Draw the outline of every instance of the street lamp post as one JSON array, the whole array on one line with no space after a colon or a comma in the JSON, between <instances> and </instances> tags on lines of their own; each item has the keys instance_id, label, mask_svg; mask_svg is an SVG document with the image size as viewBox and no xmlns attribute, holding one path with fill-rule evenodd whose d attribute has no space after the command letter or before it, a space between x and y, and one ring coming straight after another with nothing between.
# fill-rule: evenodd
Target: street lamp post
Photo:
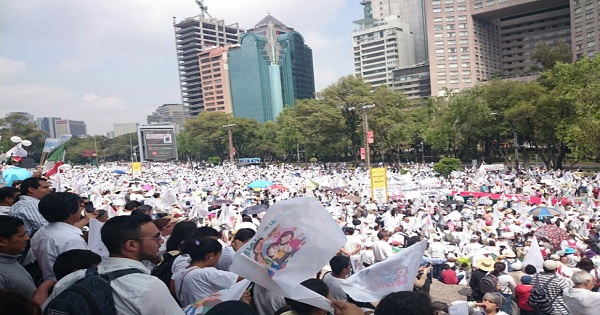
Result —
<instances>
[{"instance_id":1,"label":"street lamp post","mask_svg":"<svg viewBox=\"0 0 600 315\"><path fill-rule=\"evenodd\" d=\"M223 125L224 128L227 128L228 133L229 153L229 161L232 165L234 162L234 154L233 150L234 150L233 144L232 127L233 127L237 124L226 124L228 125Z\"/></svg>"},{"instance_id":2,"label":"street lamp post","mask_svg":"<svg viewBox=\"0 0 600 315\"><path fill-rule=\"evenodd\" d=\"M364 105L362 106L363 112L363 125L365 154L365 164L367 169L370 170L371 166L370 159L370 148L368 140L368 134L369 130L368 121L368 116L367 109L369 109L375 107L375 105L373 104L367 104L369 105Z\"/></svg>"}]
</instances>

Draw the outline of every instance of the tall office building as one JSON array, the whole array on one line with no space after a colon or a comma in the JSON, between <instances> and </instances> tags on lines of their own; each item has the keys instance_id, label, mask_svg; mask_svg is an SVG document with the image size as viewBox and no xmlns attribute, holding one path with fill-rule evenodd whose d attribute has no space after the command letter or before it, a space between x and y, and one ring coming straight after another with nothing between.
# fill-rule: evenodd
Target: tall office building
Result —
<instances>
[{"instance_id":1,"label":"tall office building","mask_svg":"<svg viewBox=\"0 0 600 315\"><path fill-rule=\"evenodd\" d=\"M570 2L572 45L572 51L574 60L580 59L586 56L591 57L598 53L600 46L600 2L588 0L575 0Z\"/></svg>"},{"instance_id":2,"label":"tall office building","mask_svg":"<svg viewBox=\"0 0 600 315\"><path fill-rule=\"evenodd\" d=\"M202 91L204 102L204 110L211 112L216 111L228 113L232 113L233 109L231 97L229 75L228 51L230 46L226 46L213 48L199 53L199 60L202 65L202 75L201 79Z\"/></svg>"},{"instance_id":3,"label":"tall office building","mask_svg":"<svg viewBox=\"0 0 600 315\"><path fill-rule=\"evenodd\" d=\"M495 77L528 75L536 64L532 57L538 42L543 41L552 47L561 42L571 43L571 22L569 0L433 0L425 2L428 37L432 95L437 96L459 91Z\"/></svg>"},{"instance_id":4,"label":"tall office building","mask_svg":"<svg viewBox=\"0 0 600 315\"><path fill-rule=\"evenodd\" d=\"M365 82L370 83L373 87L381 85L391 86L393 81L393 76L392 71L395 69L412 65L416 63L414 45L414 38L407 23L402 21L398 16L387 16L380 20L376 19L370 20L362 20L358 22L359 28L353 32L353 41L355 73L361 76Z\"/></svg>"},{"instance_id":5,"label":"tall office building","mask_svg":"<svg viewBox=\"0 0 600 315\"><path fill-rule=\"evenodd\" d=\"M55 120L55 129L56 135L69 134L75 137L82 137L87 135L87 127L84 121L78 121L65 119Z\"/></svg>"},{"instance_id":6,"label":"tall office building","mask_svg":"<svg viewBox=\"0 0 600 315\"><path fill-rule=\"evenodd\" d=\"M182 102L186 112L186 117L192 117L198 115L204 108L204 102L202 94L202 90L201 77L205 71L201 71L201 66L198 58L198 54L205 50L215 47L223 46L227 44L237 44L242 31L238 26L238 24L226 25L224 21L212 18L205 18L199 16L188 18L179 22L173 21L175 32L181 91Z\"/></svg>"},{"instance_id":7,"label":"tall office building","mask_svg":"<svg viewBox=\"0 0 600 315\"><path fill-rule=\"evenodd\" d=\"M56 121L62 119L59 117L40 117L36 119L36 123L39 129L46 132L50 138L55 138L58 136L55 129L55 123Z\"/></svg>"},{"instance_id":8,"label":"tall office building","mask_svg":"<svg viewBox=\"0 0 600 315\"><path fill-rule=\"evenodd\" d=\"M155 112L152 113L152 115L147 116L147 123L151 125L152 124L164 124L177 125L182 126L185 120L185 115L184 106L181 104L163 104L157 108Z\"/></svg>"},{"instance_id":9,"label":"tall office building","mask_svg":"<svg viewBox=\"0 0 600 315\"><path fill-rule=\"evenodd\" d=\"M262 123L269 120L274 120L284 107L294 105L296 99L313 98L315 90L312 51L304 42L302 35L273 17L269 14L253 28L241 37L239 47L232 47L229 51L229 77L230 81L234 116L254 119Z\"/></svg>"}]
</instances>

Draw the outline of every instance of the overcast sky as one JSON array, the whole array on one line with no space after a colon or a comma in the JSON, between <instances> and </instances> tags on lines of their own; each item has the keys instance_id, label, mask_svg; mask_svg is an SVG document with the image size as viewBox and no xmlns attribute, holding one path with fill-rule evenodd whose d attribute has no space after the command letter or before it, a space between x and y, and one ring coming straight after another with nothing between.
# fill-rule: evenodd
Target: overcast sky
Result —
<instances>
[{"instance_id":1,"label":"overcast sky","mask_svg":"<svg viewBox=\"0 0 600 315\"><path fill-rule=\"evenodd\" d=\"M181 102L178 77L173 24L173 16L179 21L198 14L199 10L194 0L114 0L92 1L70 0L0 0L0 118L12 111L25 111L37 117L56 116L64 119L85 120L90 134L103 134L112 130L113 122L134 122L145 123L145 117L161 104ZM304 36L306 44L313 49L314 66L317 92L341 77L353 73L351 40L352 22L362 17L362 7L357 0L205 0L209 13L214 17L225 20L227 24L239 23L242 28L252 27L269 13Z\"/></svg>"}]
</instances>

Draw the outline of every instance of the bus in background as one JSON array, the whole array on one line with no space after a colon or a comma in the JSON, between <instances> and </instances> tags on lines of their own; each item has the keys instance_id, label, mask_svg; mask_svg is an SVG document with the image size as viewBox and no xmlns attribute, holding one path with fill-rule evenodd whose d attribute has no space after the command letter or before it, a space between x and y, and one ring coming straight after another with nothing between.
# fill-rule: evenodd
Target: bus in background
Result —
<instances>
[{"instance_id":1,"label":"bus in background","mask_svg":"<svg viewBox=\"0 0 600 315\"><path fill-rule=\"evenodd\" d=\"M261 163L261 159L259 158L239 158L238 162L241 163Z\"/></svg>"}]
</instances>

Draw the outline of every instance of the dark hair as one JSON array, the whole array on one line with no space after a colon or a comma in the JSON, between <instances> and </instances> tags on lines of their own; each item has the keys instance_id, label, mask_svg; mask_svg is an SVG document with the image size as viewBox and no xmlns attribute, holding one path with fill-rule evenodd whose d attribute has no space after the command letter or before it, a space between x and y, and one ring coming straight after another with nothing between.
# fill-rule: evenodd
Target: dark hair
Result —
<instances>
[{"instance_id":1,"label":"dark hair","mask_svg":"<svg viewBox=\"0 0 600 315\"><path fill-rule=\"evenodd\" d=\"M0 314L23 315L41 315L42 313L40 306L35 303L28 298L19 293L7 290L0 289Z\"/></svg>"},{"instance_id":2,"label":"dark hair","mask_svg":"<svg viewBox=\"0 0 600 315\"><path fill-rule=\"evenodd\" d=\"M337 255L330 259L329 264L334 275L339 275L342 271L344 268L348 268L350 264L350 258L346 256L341 255Z\"/></svg>"},{"instance_id":3,"label":"dark hair","mask_svg":"<svg viewBox=\"0 0 600 315\"><path fill-rule=\"evenodd\" d=\"M233 238L233 240L238 240L242 242L245 242L252 238L256 233L255 231L249 228L241 228L243 229L239 229L235 234Z\"/></svg>"},{"instance_id":4,"label":"dark hair","mask_svg":"<svg viewBox=\"0 0 600 315\"><path fill-rule=\"evenodd\" d=\"M388 235L386 231L384 230L380 231L377 234L378 239L381 240L387 236Z\"/></svg>"},{"instance_id":5,"label":"dark hair","mask_svg":"<svg viewBox=\"0 0 600 315\"><path fill-rule=\"evenodd\" d=\"M216 254L222 251L222 246L217 240L210 238L205 238L201 239L188 239L181 243L180 247L183 254L188 254L193 261L201 261L205 260L206 256L212 253Z\"/></svg>"},{"instance_id":6,"label":"dark hair","mask_svg":"<svg viewBox=\"0 0 600 315\"><path fill-rule=\"evenodd\" d=\"M429 296L422 292L404 291L389 294L380 301L375 310L375 314L380 315L394 315L398 314L409 315L433 315L435 311L430 300Z\"/></svg>"},{"instance_id":7,"label":"dark hair","mask_svg":"<svg viewBox=\"0 0 600 315\"><path fill-rule=\"evenodd\" d=\"M130 215L147 215L146 211L138 208L134 210L133 210Z\"/></svg>"},{"instance_id":8,"label":"dark hair","mask_svg":"<svg viewBox=\"0 0 600 315\"><path fill-rule=\"evenodd\" d=\"M0 189L0 201L3 201L8 198L14 198L16 194L20 193L20 190L16 188L12 187L3 187L1 188Z\"/></svg>"},{"instance_id":9,"label":"dark hair","mask_svg":"<svg viewBox=\"0 0 600 315\"><path fill-rule=\"evenodd\" d=\"M142 203L134 200L135 201L129 201L125 204L124 209L129 211L137 208L142 205Z\"/></svg>"},{"instance_id":10,"label":"dark hair","mask_svg":"<svg viewBox=\"0 0 600 315\"><path fill-rule=\"evenodd\" d=\"M148 223L152 222L150 216L144 215L135 216L127 215L113 217L106 222L105 222L101 229L101 238L103 243L104 243L110 254L120 254L123 248L123 245L129 240L135 240L141 238L141 226Z\"/></svg>"},{"instance_id":11,"label":"dark hair","mask_svg":"<svg viewBox=\"0 0 600 315\"><path fill-rule=\"evenodd\" d=\"M524 272L528 275L533 275L537 273L537 270L535 266L530 264L529 263L526 267L525 265Z\"/></svg>"},{"instance_id":12,"label":"dark hair","mask_svg":"<svg viewBox=\"0 0 600 315\"><path fill-rule=\"evenodd\" d=\"M240 315L257 315L259 314L256 309L247 303L239 301L227 301L220 303L210 309L205 315L229 315L233 314Z\"/></svg>"},{"instance_id":13,"label":"dark hair","mask_svg":"<svg viewBox=\"0 0 600 315\"><path fill-rule=\"evenodd\" d=\"M41 186L41 182L46 182L48 181L44 178L38 177L31 177L22 181L20 186L21 194L26 195L28 195L29 191L29 188L37 189Z\"/></svg>"},{"instance_id":14,"label":"dark hair","mask_svg":"<svg viewBox=\"0 0 600 315\"><path fill-rule=\"evenodd\" d=\"M325 283L321 280L312 278L306 280L301 283L301 285L325 297L327 297L329 293L329 289ZM311 313L315 307L310 305L287 298L285 298L286 303L289 305L291 309L300 315L306 315Z\"/></svg>"},{"instance_id":15,"label":"dark hair","mask_svg":"<svg viewBox=\"0 0 600 315\"><path fill-rule=\"evenodd\" d=\"M221 236L219 232L215 229L211 227L207 226L202 226L204 227L200 227L194 231L192 238L195 239L201 239L205 238L214 237L218 238Z\"/></svg>"},{"instance_id":16,"label":"dark hair","mask_svg":"<svg viewBox=\"0 0 600 315\"><path fill-rule=\"evenodd\" d=\"M191 238L194 232L197 228L196 223L189 221L183 221L178 223L174 226L173 230L167 241L166 246L166 250L167 252L179 249L180 244L184 241Z\"/></svg>"},{"instance_id":17,"label":"dark hair","mask_svg":"<svg viewBox=\"0 0 600 315\"><path fill-rule=\"evenodd\" d=\"M69 250L58 255L53 266L53 271L58 282L61 279L72 272L83 269L87 269L99 264L102 260L101 256L89 250L77 249L72 249L74 250Z\"/></svg>"},{"instance_id":18,"label":"dark hair","mask_svg":"<svg viewBox=\"0 0 600 315\"><path fill-rule=\"evenodd\" d=\"M506 264L502 262L496 262L493 267L494 267L494 270L489 273L492 274L496 276L499 276L506 268Z\"/></svg>"},{"instance_id":19,"label":"dark hair","mask_svg":"<svg viewBox=\"0 0 600 315\"><path fill-rule=\"evenodd\" d=\"M350 227L348 226L344 228L344 233L347 235L353 235L355 231L353 227Z\"/></svg>"},{"instance_id":20,"label":"dark hair","mask_svg":"<svg viewBox=\"0 0 600 315\"><path fill-rule=\"evenodd\" d=\"M38 205L39 213L49 222L63 222L72 215L80 212L80 198L77 194L66 192L58 192L56 193L48 194L41 199Z\"/></svg>"},{"instance_id":21,"label":"dark hair","mask_svg":"<svg viewBox=\"0 0 600 315\"><path fill-rule=\"evenodd\" d=\"M589 272L594 269L594 262L590 259L586 257L584 257L576 264L576 268Z\"/></svg>"},{"instance_id":22,"label":"dark hair","mask_svg":"<svg viewBox=\"0 0 600 315\"><path fill-rule=\"evenodd\" d=\"M13 236L18 233L20 226L24 226L24 222L19 218L6 215L0 215L0 237L8 240Z\"/></svg>"}]
</instances>

